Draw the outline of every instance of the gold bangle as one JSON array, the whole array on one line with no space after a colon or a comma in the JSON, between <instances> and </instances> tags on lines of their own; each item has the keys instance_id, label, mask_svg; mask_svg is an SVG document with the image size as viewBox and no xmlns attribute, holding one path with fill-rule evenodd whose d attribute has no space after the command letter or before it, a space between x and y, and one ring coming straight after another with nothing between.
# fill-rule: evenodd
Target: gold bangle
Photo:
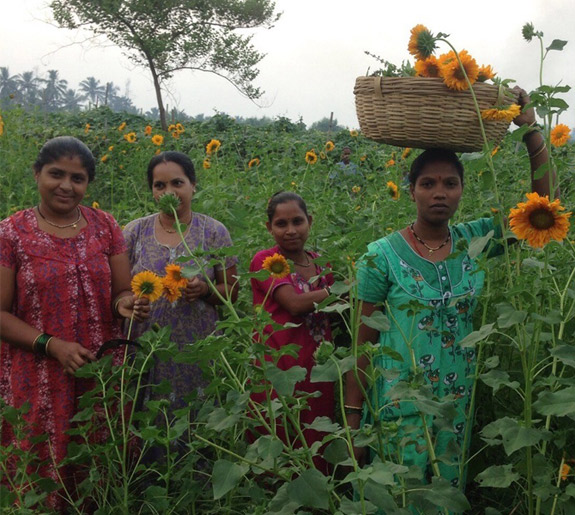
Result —
<instances>
[{"instance_id":1,"label":"gold bangle","mask_svg":"<svg viewBox=\"0 0 575 515\"><path fill-rule=\"evenodd\" d=\"M45 350L46 356L51 357L51 355L49 353L49 343L52 341L53 337L52 335L47 341L46 343Z\"/></svg>"},{"instance_id":2,"label":"gold bangle","mask_svg":"<svg viewBox=\"0 0 575 515\"><path fill-rule=\"evenodd\" d=\"M533 159L539 155L545 150L546 150L546 144L544 140L543 142L537 150L536 150L534 154L530 154L528 153L530 159Z\"/></svg>"}]
</instances>

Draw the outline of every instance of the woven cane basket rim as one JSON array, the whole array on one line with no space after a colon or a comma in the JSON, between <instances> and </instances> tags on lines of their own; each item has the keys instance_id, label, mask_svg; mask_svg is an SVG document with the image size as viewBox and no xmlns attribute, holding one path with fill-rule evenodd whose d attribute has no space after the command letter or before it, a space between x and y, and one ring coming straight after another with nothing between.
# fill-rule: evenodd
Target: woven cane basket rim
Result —
<instances>
[{"instance_id":1,"label":"woven cane basket rim","mask_svg":"<svg viewBox=\"0 0 575 515\"><path fill-rule=\"evenodd\" d=\"M363 76L356 79L354 91L356 110L361 132L368 138L379 142L402 147L423 148L447 148L457 152L469 152L483 150L483 139L472 96L470 91L456 91L448 89L440 78L405 77L373 77ZM480 110L489 109L500 103L508 104L511 90L506 90L506 101L502 100L502 93L499 86L477 82L473 87ZM502 140L509 126L509 122L501 121L483 121L488 141L495 144Z\"/></svg>"}]
</instances>

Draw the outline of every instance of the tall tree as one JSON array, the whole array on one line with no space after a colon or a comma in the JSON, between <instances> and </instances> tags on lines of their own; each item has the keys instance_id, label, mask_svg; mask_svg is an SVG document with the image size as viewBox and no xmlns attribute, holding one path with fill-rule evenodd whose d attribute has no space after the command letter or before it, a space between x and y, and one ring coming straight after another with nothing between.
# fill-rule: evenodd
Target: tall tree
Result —
<instances>
[{"instance_id":1,"label":"tall tree","mask_svg":"<svg viewBox=\"0 0 575 515\"><path fill-rule=\"evenodd\" d=\"M42 93L43 97L43 103L46 109L50 111L56 110L59 106L68 89L67 84L67 80L60 78L58 70L48 70L48 78L42 80L45 84L45 88Z\"/></svg>"},{"instance_id":2,"label":"tall tree","mask_svg":"<svg viewBox=\"0 0 575 515\"><path fill-rule=\"evenodd\" d=\"M14 98L18 91L16 76L10 76L9 68L5 67L0 67L0 104L4 100L10 100Z\"/></svg>"},{"instance_id":3,"label":"tall tree","mask_svg":"<svg viewBox=\"0 0 575 515\"><path fill-rule=\"evenodd\" d=\"M84 28L96 34L104 36L117 45L132 62L149 70L153 80L162 128L167 129L166 116L162 94L163 85L176 71L188 69L213 73L228 80L243 94L252 99L258 99L264 92L252 85L260 71L255 67L265 55L255 49L251 42L252 36L238 33L238 29L270 27L280 16L274 13L276 2L265 0L52 0L50 4L56 22L62 27L71 29Z\"/></svg>"},{"instance_id":4,"label":"tall tree","mask_svg":"<svg viewBox=\"0 0 575 515\"><path fill-rule=\"evenodd\" d=\"M39 95L38 90L40 83L40 79L31 71L26 71L16 76L16 82L18 86L19 97L20 97L25 107L30 107L39 103Z\"/></svg>"},{"instance_id":5,"label":"tall tree","mask_svg":"<svg viewBox=\"0 0 575 515\"><path fill-rule=\"evenodd\" d=\"M91 76L80 82L79 87L80 91L84 94L85 98L94 106L98 106L98 104L104 100L106 89L95 77Z\"/></svg>"}]
</instances>

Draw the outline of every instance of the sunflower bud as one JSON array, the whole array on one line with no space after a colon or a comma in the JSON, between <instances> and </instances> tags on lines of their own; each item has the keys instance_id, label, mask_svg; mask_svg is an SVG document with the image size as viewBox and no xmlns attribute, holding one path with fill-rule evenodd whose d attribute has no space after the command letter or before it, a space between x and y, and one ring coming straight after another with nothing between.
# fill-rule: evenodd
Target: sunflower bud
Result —
<instances>
[{"instance_id":1,"label":"sunflower bud","mask_svg":"<svg viewBox=\"0 0 575 515\"><path fill-rule=\"evenodd\" d=\"M522 34L524 38L529 43L536 34L534 27L532 23L527 23L523 26L522 30Z\"/></svg>"},{"instance_id":2,"label":"sunflower bud","mask_svg":"<svg viewBox=\"0 0 575 515\"><path fill-rule=\"evenodd\" d=\"M158 204L160 211L168 215L173 215L173 210L175 210L179 207L180 203L180 199L176 195L172 193L167 193L159 197Z\"/></svg>"}]
</instances>

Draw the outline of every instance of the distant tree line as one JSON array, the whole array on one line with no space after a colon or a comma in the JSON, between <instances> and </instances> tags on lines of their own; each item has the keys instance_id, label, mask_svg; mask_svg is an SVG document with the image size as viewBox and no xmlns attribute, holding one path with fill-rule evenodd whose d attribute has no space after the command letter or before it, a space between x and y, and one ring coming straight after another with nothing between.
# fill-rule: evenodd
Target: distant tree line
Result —
<instances>
[{"instance_id":1,"label":"distant tree line","mask_svg":"<svg viewBox=\"0 0 575 515\"><path fill-rule=\"evenodd\" d=\"M159 108L153 107L145 112L134 105L129 95L129 86L124 94L120 94L120 88L112 82L103 83L91 75L80 82L77 89L70 88L67 80L61 77L58 70L48 70L46 76L40 76L32 71L11 75L8 67L0 67L0 109L5 110L17 107L28 111L37 110L49 112L65 111L74 113L104 106L115 112L122 112L138 115L142 115L151 120L160 120ZM236 123L259 127L281 124L286 132L292 132L296 130L305 130L306 126L301 119L295 122L281 116L275 119L268 117L245 117L237 116L233 118ZM345 129L334 119L325 117L311 125L309 129L324 132L333 132ZM207 121L212 117L202 114L191 116L177 109L170 109L168 117L171 121Z\"/></svg>"}]
</instances>

